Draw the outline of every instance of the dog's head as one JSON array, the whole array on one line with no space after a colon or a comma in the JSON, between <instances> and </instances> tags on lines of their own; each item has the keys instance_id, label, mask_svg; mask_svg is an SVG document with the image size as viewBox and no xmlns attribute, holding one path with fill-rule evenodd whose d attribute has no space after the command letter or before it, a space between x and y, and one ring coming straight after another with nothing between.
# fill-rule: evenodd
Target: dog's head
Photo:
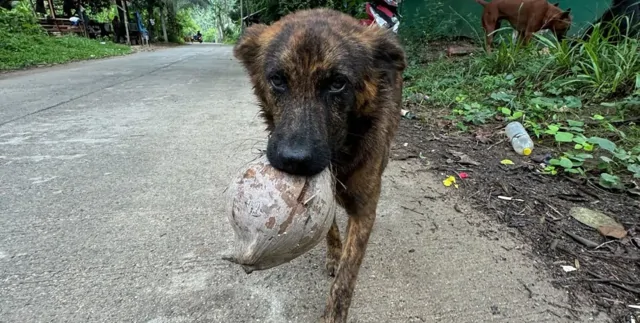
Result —
<instances>
[{"instance_id":1,"label":"dog's head","mask_svg":"<svg viewBox=\"0 0 640 323\"><path fill-rule=\"evenodd\" d=\"M384 105L380 98L388 98L390 90L406 66L403 49L392 32L378 27L364 27L354 18L336 11L325 9L314 9L295 12L269 26L258 24L247 28L234 48L234 54L242 63L250 76L270 134L267 147L267 157L273 166L290 174L310 176L318 173L328 167L353 130L354 119L367 119L358 128L376 126L371 121L381 112L375 110Z\"/></svg>"},{"instance_id":2,"label":"dog's head","mask_svg":"<svg viewBox=\"0 0 640 323\"><path fill-rule=\"evenodd\" d=\"M549 9L545 18L545 26L542 28L551 29L560 42L564 38L572 23L571 8L568 8L566 11L559 8L559 4L558 3L554 4L549 4Z\"/></svg>"}]
</instances>

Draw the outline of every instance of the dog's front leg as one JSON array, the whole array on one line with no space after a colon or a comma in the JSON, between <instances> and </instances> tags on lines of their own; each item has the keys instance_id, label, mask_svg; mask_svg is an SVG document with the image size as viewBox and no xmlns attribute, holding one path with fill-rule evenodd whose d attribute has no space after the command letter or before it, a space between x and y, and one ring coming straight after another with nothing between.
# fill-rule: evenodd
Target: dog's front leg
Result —
<instances>
[{"instance_id":1,"label":"dog's front leg","mask_svg":"<svg viewBox=\"0 0 640 323\"><path fill-rule=\"evenodd\" d=\"M332 225L326 236L327 245L326 260L326 268L329 276L335 276L340 260L342 253L342 244L339 229L337 225L335 217L334 218Z\"/></svg>"},{"instance_id":2,"label":"dog's front leg","mask_svg":"<svg viewBox=\"0 0 640 323\"><path fill-rule=\"evenodd\" d=\"M350 180L354 185L347 183L347 187L353 187L353 191L348 188L342 199L349 218L346 233L346 240L342 248L342 252L323 317L325 323L346 323L349 309L353 296L357 278L376 216L376 210L380 192L380 177L370 176L379 172L367 172L363 170L359 179L356 175Z\"/></svg>"},{"instance_id":3,"label":"dog's front leg","mask_svg":"<svg viewBox=\"0 0 640 323\"><path fill-rule=\"evenodd\" d=\"M533 36L533 32L529 32L528 30L523 33L522 44L526 46L530 43L531 39Z\"/></svg>"},{"instance_id":4,"label":"dog's front leg","mask_svg":"<svg viewBox=\"0 0 640 323\"><path fill-rule=\"evenodd\" d=\"M366 249L370 233L372 229L375 217L375 210L372 213L366 214L349 215L347 235L339 265L333 282L324 315L324 323L346 323L348 312L352 299L358 274Z\"/></svg>"}]
</instances>

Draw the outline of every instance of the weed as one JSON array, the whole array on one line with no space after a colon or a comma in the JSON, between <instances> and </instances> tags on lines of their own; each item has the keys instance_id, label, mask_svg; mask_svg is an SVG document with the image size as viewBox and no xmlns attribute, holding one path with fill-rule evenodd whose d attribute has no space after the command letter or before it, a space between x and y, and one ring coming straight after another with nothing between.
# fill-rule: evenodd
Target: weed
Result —
<instances>
[{"instance_id":1,"label":"weed","mask_svg":"<svg viewBox=\"0 0 640 323\"><path fill-rule=\"evenodd\" d=\"M559 41L538 34L528 47L505 38L495 49L493 53L456 59L440 60L425 66L411 66L406 74L405 94L428 94L432 107L452 109L449 119L454 120L460 130L500 120L521 122L540 143L554 148L558 153L541 172L551 175L565 173L594 179L604 188L621 189L626 183L640 178L640 131L636 125L640 109L640 60L638 56L639 40L626 35L603 33L597 24L589 40ZM616 42L609 41L615 36Z\"/></svg>"}]
</instances>

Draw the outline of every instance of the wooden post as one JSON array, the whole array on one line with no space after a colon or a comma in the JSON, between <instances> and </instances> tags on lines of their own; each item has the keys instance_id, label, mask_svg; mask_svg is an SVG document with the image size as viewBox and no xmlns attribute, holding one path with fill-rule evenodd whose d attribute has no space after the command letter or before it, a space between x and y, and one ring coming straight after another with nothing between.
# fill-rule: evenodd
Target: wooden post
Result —
<instances>
[{"instance_id":1,"label":"wooden post","mask_svg":"<svg viewBox=\"0 0 640 323\"><path fill-rule=\"evenodd\" d=\"M54 20L56 19L55 10L54 6L53 5L53 1L51 0L49 0L47 1L49 6L50 12L51 15Z\"/></svg>"},{"instance_id":2,"label":"wooden post","mask_svg":"<svg viewBox=\"0 0 640 323\"><path fill-rule=\"evenodd\" d=\"M80 10L80 17L82 20L83 33L86 38L89 38L89 34L87 29L88 25L88 17L85 12L85 9L81 2L78 3L78 9L76 10Z\"/></svg>"},{"instance_id":3,"label":"wooden post","mask_svg":"<svg viewBox=\"0 0 640 323\"><path fill-rule=\"evenodd\" d=\"M117 8L118 8L123 11L124 15L124 23L126 35L126 43L127 45L131 45L129 32L128 23L129 23L128 16L126 9L126 4L125 2L125 6L118 6L116 3Z\"/></svg>"}]
</instances>

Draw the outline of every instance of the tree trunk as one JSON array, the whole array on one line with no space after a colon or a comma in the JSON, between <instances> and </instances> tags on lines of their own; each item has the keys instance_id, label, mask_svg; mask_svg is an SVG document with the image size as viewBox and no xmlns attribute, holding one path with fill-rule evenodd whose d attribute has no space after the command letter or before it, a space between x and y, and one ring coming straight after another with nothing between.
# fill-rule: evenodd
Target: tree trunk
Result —
<instances>
[{"instance_id":1,"label":"tree trunk","mask_svg":"<svg viewBox=\"0 0 640 323\"><path fill-rule=\"evenodd\" d=\"M166 43L168 42L168 38L167 33L166 26L165 11L167 11L163 8L161 11L161 20L163 35L165 44Z\"/></svg>"},{"instance_id":2,"label":"tree trunk","mask_svg":"<svg viewBox=\"0 0 640 323\"><path fill-rule=\"evenodd\" d=\"M151 23L151 19L155 18L154 17L154 12L155 0L148 0L147 3L147 8L148 18L147 25L148 23L149 40L152 40L154 35L154 27Z\"/></svg>"},{"instance_id":3,"label":"tree trunk","mask_svg":"<svg viewBox=\"0 0 640 323\"><path fill-rule=\"evenodd\" d=\"M124 22L126 37L126 43L127 45L131 45L129 30L128 26L129 20L127 19L128 17L128 15L126 7L126 1L125 1L123 9L123 11L125 18Z\"/></svg>"},{"instance_id":4,"label":"tree trunk","mask_svg":"<svg viewBox=\"0 0 640 323\"><path fill-rule=\"evenodd\" d=\"M120 22L124 22L125 20L124 8L124 4L122 0L116 0L116 3L118 15Z\"/></svg>"},{"instance_id":5,"label":"tree trunk","mask_svg":"<svg viewBox=\"0 0 640 323\"><path fill-rule=\"evenodd\" d=\"M218 32L217 38L217 42L222 43L224 39L224 27L222 19L222 8L220 7L216 7L214 12L214 16L216 21L216 25Z\"/></svg>"}]
</instances>

